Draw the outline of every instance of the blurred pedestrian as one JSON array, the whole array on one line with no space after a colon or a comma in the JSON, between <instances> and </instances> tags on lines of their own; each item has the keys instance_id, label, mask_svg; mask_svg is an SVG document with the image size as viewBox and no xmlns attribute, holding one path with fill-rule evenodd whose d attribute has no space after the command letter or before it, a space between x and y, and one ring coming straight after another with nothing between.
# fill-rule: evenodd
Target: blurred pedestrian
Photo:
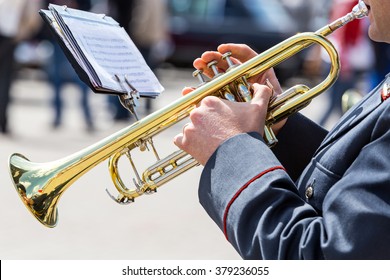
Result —
<instances>
[{"instance_id":1,"label":"blurred pedestrian","mask_svg":"<svg viewBox=\"0 0 390 280\"><path fill-rule=\"evenodd\" d=\"M9 132L8 121L8 107L10 100L10 91L14 73L14 50L19 42L34 35L35 31L37 31L41 22L37 12L41 6L41 1L37 0L14 0L10 1L4 0L0 0L0 133L6 134Z\"/></svg>"},{"instance_id":2,"label":"blurred pedestrian","mask_svg":"<svg viewBox=\"0 0 390 280\"><path fill-rule=\"evenodd\" d=\"M91 133L95 128L89 103L89 95L90 91L88 86L83 82L82 82L66 57L58 43L54 40L53 36L50 34L46 36L52 41L53 47L53 54L51 62L47 66L48 77L54 89L53 103L54 113L53 128L58 128L62 125L63 109L62 90L65 84L72 83L76 85L81 92L81 98L80 103L86 124L86 130ZM50 3L60 5L65 5L68 7L88 11L91 7L91 0L50 0L46 2L47 6Z\"/></svg>"}]
</instances>

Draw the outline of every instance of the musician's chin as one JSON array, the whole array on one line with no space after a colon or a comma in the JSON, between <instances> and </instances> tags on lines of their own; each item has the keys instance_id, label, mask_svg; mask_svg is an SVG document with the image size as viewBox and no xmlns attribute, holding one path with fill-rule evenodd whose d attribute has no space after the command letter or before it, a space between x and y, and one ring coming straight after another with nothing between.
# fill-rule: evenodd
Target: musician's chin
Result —
<instances>
[{"instance_id":1,"label":"musician's chin","mask_svg":"<svg viewBox=\"0 0 390 280\"><path fill-rule=\"evenodd\" d=\"M390 41L385 38L379 33L376 27L375 22L371 22L371 23L368 30L368 35L371 40L377 42L385 42L390 43Z\"/></svg>"}]
</instances>

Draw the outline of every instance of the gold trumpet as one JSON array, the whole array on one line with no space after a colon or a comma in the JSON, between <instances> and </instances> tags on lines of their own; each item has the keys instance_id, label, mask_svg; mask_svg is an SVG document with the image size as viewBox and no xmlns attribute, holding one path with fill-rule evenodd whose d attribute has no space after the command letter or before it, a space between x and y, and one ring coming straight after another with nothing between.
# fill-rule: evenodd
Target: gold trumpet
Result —
<instances>
[{"instance_id":1,"label":"gold trumpet","mask_svg":"<svg viewBox=\"0 0 390 280\"><path fill-rule=\"evenodd\" d=\"M180 98L171 104L94 144L80 151L62 159L47 163L33 163L21 154L12 154L9 159L10 173L16 189L24 204L35 217L43 224L48 227L53 227L57 224L58 215L57 204L61 196L68 187L85 173L104 160L109 159L109 169L113 182L119 193L118 197L114 198L118 203L125 204L132 202L137 197L148 192L154 192L160 186L198 164L191 156L180 150L164 158L160 159L153 145L152 137L170 127L188 116L191 110L205 97L215 95L235 101L248 101L252 98L246 80L273 67L316 42L327 51L331 61L331 66L328 76L319 84L311 89L304 85L297 85L286 91L270 102L264 137L270 146L277 142L270 126L308 105L312 99L330 87L338 77L339 69L339 59L338 54L334 47L325 37L352 20L366 16L369 10L361 0L350 13L315 32L298 34L286 40L240 65L233 65L227 53L224 57L231 67L223 74L218 73L213 62L209 65L217 75L212 80L206 83L203 78L200 71L195 71L194 75L201 79L202 85L189 94ZM138 173L132 160L130 152L137 147L142 150L151 147L157 158L157 162L143 172L141 177ZM126 187L121 178L118 171L118 159L125 154L129 159L137 177L134 181L135 187L131 189Z\"/></svg>"}]
</instances>

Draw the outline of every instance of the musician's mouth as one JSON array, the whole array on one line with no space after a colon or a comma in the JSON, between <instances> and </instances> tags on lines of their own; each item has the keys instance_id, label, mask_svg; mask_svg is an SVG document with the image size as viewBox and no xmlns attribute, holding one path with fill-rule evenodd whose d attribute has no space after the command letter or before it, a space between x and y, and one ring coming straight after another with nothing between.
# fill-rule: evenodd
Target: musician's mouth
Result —
<instances>
[{"instance_id":1,"label":"musician's mouth","mask_svg":"<svg viewBox=\"0 0 390 280\"><path fill-rule=\"evenodd\" d=\"M366 7L368 12L367 11L367 16L370 17L370 12L371 8L369 4L368 5L366 1L363 1L363 3L364 3Z\"/></svg>"},{"instance_id":2,"label":"musician's mouth","mask_svg":"<svg viewBox=\"0 0 390 280\"><path fill-rule=\"evenodd\" d=\"M364 2L368 10L369 12L370 10L370 5L369 5L365 2Z\"/></svg>"}]
</instances>

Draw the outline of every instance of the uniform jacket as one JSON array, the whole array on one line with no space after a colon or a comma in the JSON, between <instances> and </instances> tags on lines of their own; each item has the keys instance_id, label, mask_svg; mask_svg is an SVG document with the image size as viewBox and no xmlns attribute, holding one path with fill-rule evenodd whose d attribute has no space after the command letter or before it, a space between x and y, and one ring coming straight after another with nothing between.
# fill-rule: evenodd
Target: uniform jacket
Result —
<instances>
[{"instance_id":1,"label":"uniform jacket","mask_svg":"<svg viewBox=\"0 0 390 280\"><path fill-rule=\"evenodd\" d=\"M329 133L300 114L292 115L278 136L279 142L273 150L267 147L259 134L255 133L241 134L227 140L219 147L206 164L200 180L199 193L200 202L210 216L223 231L227 239L244 259L390 259L390 98L383 101L381 95L384 81L353 108L349 110ZM390 77L386 78L390 84Z\"/></svg>"}]
</instances>

